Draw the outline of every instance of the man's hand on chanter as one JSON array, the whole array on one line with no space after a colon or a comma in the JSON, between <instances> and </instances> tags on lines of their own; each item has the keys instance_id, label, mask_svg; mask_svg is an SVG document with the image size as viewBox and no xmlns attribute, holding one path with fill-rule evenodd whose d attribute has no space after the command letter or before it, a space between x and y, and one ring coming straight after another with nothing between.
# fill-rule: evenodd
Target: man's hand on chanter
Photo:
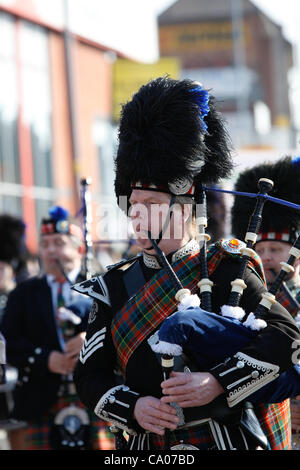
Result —
<instances>
[{"instance_id":1,"label":"man's hand on chanter","mask_svg":"<svg viewBox=\"0 0 300 470\"><path fill-rule=\"evenodd\" d=\"M167 403L176 402L183 408L201 406L208 404L224 391L222 387L212 374L205 372L204 373L200 372L187 373L183 372L171 372L171 378L161 383L163 396L161 399L161 403Z\"/></svg>"},{"instance_id":2,"label":"man's hand on chanter","mask_svg":"<svg viewBox=\"0 0 300 470\"><path fill-rule=\"evenodd\" d=\"M142 397L137 400L134 411L134 417L140 426L145 429L152 432L160 435L164 435L164 429L167 428L173 431L178 426L179 419L174 408L167 404L163 403L158 399L150 396Z\"/></svg>"}]
</instances>

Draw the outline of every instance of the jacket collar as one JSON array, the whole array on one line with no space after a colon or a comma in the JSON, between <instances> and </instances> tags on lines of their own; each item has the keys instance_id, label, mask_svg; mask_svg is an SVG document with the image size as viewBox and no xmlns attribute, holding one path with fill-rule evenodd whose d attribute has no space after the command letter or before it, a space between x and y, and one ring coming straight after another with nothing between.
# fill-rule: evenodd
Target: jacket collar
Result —
<instances>
[{"instance_id":1,"label":"jacket collar","mask_svg":"<svg viewBox=\"0 0 300 470\"><path fill-rule=\"evenodd\" d=\"M199 244L196 240L192 239L187 243L187 244L180 248L176 251L167 256L172 263L182 258L198 251L199 251ZM143 261L145 265L149 268L156 269L161 269L162 267L159 262L156 256L154 255L146 254L148 253L143 252Z\"/></svg>"}]
</instances>

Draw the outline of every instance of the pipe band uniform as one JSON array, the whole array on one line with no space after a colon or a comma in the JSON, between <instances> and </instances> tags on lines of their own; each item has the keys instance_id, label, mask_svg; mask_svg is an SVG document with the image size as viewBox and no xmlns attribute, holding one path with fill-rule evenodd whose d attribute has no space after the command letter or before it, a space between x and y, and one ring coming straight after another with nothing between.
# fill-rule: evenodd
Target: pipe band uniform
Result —
<instances>
[{"instance_id":1,"label":"pipe band uniform","mask_svg":"<svg viewBox=\"0 0 300 470\"><path fill-rule=\"evenodd\" d=\"M14 450L63 450L112 449L114 439L107 423L99 419L82 404L77 395L73 379L73 370L85 337L85 332L92 303L91 299L72 290L69 286L86 278L87 272L82 273L84 246L83 232L77 220L73 219L65 208L58 206L50 208L47 216L41 220L40 228L39 253L43 270L41 274L23 282L10 293L2 324L3 334L6 340L7 350L7 360L18 369L18 379L14 393L14 406L11 417L27 422L21 448Z\"/></svg>"},{"instance_id":2,"label":"pipe band uniform","mask_svg":"<svg viewBox=\"0 0 300 470\"><path fill-rule=\"evenodd\" d=\"M230 140L214 97L198 82L160 77L142 86L122 110L119 131L119 144L116 159L115 193L119 201L127 197L127 207L141 252L138 256L112 266L103 276L96 276L72 287L94 299L93 320L88 324L87 335L73 376L80 399L99 417L113 424L117 449L142 450L184 449L190 450L247 449L288 449L290 445L288 405L284 402L272 406L273 390L265 393L264 400L251 401L251 397L293 367L290 353L293 342L299 340L299 329L286 310L277 303L272 304L262 324L256 321L254 330L244 325L251 313L255 312L263 294L267 293L261 261L246 242L225 239L209 245L209 219L206 213L206 187L218 187L222 180L230 176L233 166ZM257 201L253 201L252 217L248 232L253 233L258 230L266 194L271 188L267 185L258 190ZM236 303L228 305L232 286L240 277L241 266L245 288ZM179 343L159 338L163 328L170 332L176 331L167 324L177 318ZM199 367L196 353L192 347L195 322L197 335L201 334L202 362ZM158 217L151 217L153 206L162 209ZM242 312L243 324L236 316ZM161 349L167 343L168 349Z\"/></svg>"},{"instance_id":3,"label":"pipe band uniform","mask_svg":"<svg viewBox=\"0 0 300 470\"><path fill-rule=\"evenodd\" d=\"M264 175L274 180L274 189L271 193L275 197L298 204L300 203L300 192L299 188L300 172L300 159L287 156L274 163L267 162L246 170L240 174L235 186L236 191L243 191L251 193L255 191L255 180ZM281 246L286 246L288 251L295 242L300 232L300 215L299 211L267 201L264 210L264 214L259 232L256 239L255 246L260 254L267 241L267 247L271 247L274 251ZM299 277L296 271L296 275L288 276L290 279L282 283L276 297L293 316L296 317L300 308L299 304L300 300L300 286ZM238 238L242 236L241 228L246 221L251 209L251 199L243 197L236 197L232 209L232 234ZM272 263L268 260L265 268L268 284L272 284L280 268L277 265L274 271ZM267 254L263 252L263 260Z\"/></svg>"},{"instance_id":4,"label":"pipe band uniform","mask_svg":"<svg viewBox=\"0 0 300 470\"><path fill-rule=\"evenodd\" d=\"M264 214L260 229L257 235L254 248L261 258L263 264L270 295L265 300L266 304L274 302L274 298L286 308L299 325L300 311L300 266L299 255L300 211L293 208L280 205L267 201L264 208ZM274 187L269 195L299 205L300 201L300 159L286 156L274 162L266 162L245 170L239 176L235 185L236 191L245 191L250 193L255 191L254 180L263 176L270 178L274 181ZM232 209L232 232L236 237L241 237L241 227L246 220L251 209L251 199L243 197L236 197ZM300 401L294 398L291 402L291 419L293 434L292 441L293 449L300 449L300 444L299 434L294 431L298 424L297 417L297 411ZM294 396L300 396L299 367L296 363L293 369L286 374Z\"/></svg>"}]
</instances>

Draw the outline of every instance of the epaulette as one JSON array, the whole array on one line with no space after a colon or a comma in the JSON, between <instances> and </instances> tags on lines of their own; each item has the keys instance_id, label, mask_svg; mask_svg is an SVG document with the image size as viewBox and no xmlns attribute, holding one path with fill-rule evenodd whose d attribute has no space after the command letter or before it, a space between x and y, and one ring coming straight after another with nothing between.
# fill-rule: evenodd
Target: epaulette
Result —
<instances>
[{"instance_id":1,"label":"epaulette","mask_svg":"<svg viewBox=\"0 0 300 470\"><path fill-rule=\"evenodd\" d=\"M80 293L101 301L110 306L110 302L109 293L104 279L102 275L100 275L76 284L70 287L74 290Z\"/></svg>"},{"instance_id":2,"label":"epaulette","mask_svg":"<svg viewBox=\"0 0 300 470\"><path fill-rule=\"evenodd\" d=\"M105 277L115 270L125 266L128 264L130 265L140 257L140 254L135 257L128 260L123 260L113 265L107 266L107 271L104 275L95 276L90 279L83 281L72 286L71 288L76 291L80 293L101 301L110 306L111 305L109 293L105 280Z\"/></svg>"}]
</instances>

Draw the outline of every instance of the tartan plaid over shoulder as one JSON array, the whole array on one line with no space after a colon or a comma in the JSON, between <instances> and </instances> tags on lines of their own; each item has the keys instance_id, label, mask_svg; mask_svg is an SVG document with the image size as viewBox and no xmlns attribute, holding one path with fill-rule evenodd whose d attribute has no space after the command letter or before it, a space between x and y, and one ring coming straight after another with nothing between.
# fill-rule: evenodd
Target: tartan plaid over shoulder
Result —
<instances>
[{"instance_id":1,"label":"tartan plaid over shoulder","mask_svg":"<svg viewBox=\"0 0 300 470\"><path fill-rule=\"evenodd\" d=\"M177 302L174 297L176 293L173 287L172 283L164 269L161 269L132 297L126 302L122 309L117 312L113 320L111 329L113 341L117 352L118 367L124 376L129 358L138 346L142 342L171 314L175 312L177 308ZM200 261L199 252L197 252L179 259L171 266L181 281L184 287L190 289L193 294L198 290L197 284L200 279ZM231 254L224 250L221 241L209 247L207 255L208 270L210 276L224 258L240 258L241 254ZM249 260L249 268L265 283L262 266L259 257L255 256Z\"/></svg>"},{"instance_id":2,"label":"tartan plaid over shoulder","mask_svg":"<svg viewBox=\"0 0 300 470\"><path fill-rule=\"evenodd\" d=\"M293 293L288 293L282 286L280 290L278 292L276 296L276 300L291 314L294 319L300 311L299 307L300 301L300 289L298 295L296 294L294 298L293 297Z\"/></svg>"}]
</instances>

